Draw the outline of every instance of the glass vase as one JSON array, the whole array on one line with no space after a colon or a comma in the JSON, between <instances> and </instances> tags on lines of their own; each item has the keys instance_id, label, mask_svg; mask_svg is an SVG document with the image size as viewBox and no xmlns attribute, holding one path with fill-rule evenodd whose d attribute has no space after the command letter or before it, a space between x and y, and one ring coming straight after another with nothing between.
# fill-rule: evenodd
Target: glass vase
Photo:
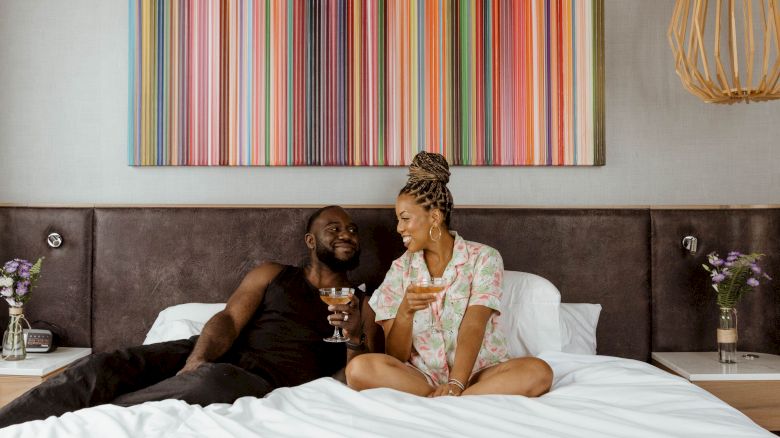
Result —
<instances>
[{"instance_id":1,"label":"glass vase","mask_svg":"<svg viewBox=\"0 0 780 438\"><path fill-rule=\"evenodd\" d=\"M719 320L717 332L718 354L719 362L730 364L736 363L737 349L737 312L735 308L731 307L720 307Z\"/></svg>"},{"instance_id":2,"label":"glass vase","mask_svg":"<svg viewBox=\"0 0 780 438\"><path fill-rule=\"evenodd\" d=\"M2 356L4 360L9 361L24 360L26 357L26 349L23 328L23 322L27 322L26 321L22 307L9 307L9 324L3 335L2 350Z\"/></svg>"}]
</instances>

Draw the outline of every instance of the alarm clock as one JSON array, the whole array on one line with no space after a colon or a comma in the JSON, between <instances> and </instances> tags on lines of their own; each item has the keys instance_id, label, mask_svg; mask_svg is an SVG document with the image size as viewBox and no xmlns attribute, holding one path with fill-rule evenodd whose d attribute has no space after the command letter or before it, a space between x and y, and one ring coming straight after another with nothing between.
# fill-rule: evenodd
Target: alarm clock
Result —
<instances>
[{"instance_id":1,"label":"alarm clock","mask_svg":"<svg viewBox=\"0 0 780 438\"><path fill-rule=\"evenodd\" d=\"M30 353L47 353L52 351L56 348L53 334L50 330L40 329L24 329L23 331L26 347L26 351Z\"/></svg>"}]
</instances>

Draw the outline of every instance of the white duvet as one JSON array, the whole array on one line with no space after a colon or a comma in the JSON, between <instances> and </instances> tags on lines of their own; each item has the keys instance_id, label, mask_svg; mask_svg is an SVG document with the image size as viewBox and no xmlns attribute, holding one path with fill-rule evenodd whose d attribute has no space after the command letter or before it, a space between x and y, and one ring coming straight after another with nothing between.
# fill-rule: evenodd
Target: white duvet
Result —
<instances>
[{"instance_id":1,"label":"white duvet","mask_svg":"<svg viewBox=\"0 0 780 438\"><path fill-rule=\"evenodd\" d=\"M204 408L174 400L147 403L129 408L107 405L86 409L41 421L30 422L0 430L1 437L169 437L192 436L217 437L518 437L773 437L742 414L696 386L642 362L606 356L591 356L560 353L543 353L540 357L550 363L555 373L554 385L549 393L537 399L518 396L478 396L423 398L385 389L357 392L330 378L323 378L297 387L277 389L262 399L244 397L231 404L216 404Z\"/></svg>"}]
</instances>

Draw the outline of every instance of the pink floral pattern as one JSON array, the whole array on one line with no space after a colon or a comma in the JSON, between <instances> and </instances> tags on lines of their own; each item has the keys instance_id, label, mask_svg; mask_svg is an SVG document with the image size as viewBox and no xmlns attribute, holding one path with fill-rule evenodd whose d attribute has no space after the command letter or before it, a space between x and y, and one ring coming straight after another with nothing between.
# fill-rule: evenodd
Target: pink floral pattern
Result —
<instances>
[{"instance_id":1,"label":"pink floral pattern","mask_svg":"<svg viewBox=\"0 0 780 438\"><path fill-rule=\"evenodd\" d=\"M448 382L450 367L454 364L457 345L458 329L468 306L481 305L495 310L488 322L480 351L471 373L507 360L508 356L505 337L498 327L499 309L503 277L503 262L499 253L489 246L465 240L453 232L455 239L453 255L443 274L447 287L430 309L416 312L414 318L412 348L410 363L430 378L435 385ZM408 286L415 280L430 277L422 252L411 253L407 252L394 261L383 282L368 302L376 314L376 321L394 319ZM439 330L430 330L431 321Z\"/></svg>"}]
</instances>

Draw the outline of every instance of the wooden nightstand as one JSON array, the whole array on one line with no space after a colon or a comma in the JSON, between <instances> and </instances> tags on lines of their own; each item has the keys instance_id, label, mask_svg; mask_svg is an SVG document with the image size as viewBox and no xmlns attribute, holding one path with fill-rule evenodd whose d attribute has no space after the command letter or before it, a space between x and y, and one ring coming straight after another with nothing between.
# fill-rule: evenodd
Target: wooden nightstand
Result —
<instances>
[{"instance_id":1,"label":"wooden nightstand","mask_svg":"<svg viewBox=\"0 0 780 438\"><path fill-rule=\"evenodd\" d=\"M0 361L0 407L4 406L28 390L63 371L67 366L81 358L91 354L91 348L61 347L50 353L28 353L27 358L21 361Z\"/></svg>"},{"instance_id":2,"label":"wooden nightstand","mask_svg":"<svg viewBox=\"0 0 780 438\"><path fill-rule=\"evenodd\" d=\"M663 369L686 379L706 390L743 413L759 425L771 431L780 431L780 356L762 353L738 352L738 364L720 364L716 352L652 352L653 364ZM743 356L747 354L757 355L757 358L750 360Z\"/></svg>"}]
</instances>

